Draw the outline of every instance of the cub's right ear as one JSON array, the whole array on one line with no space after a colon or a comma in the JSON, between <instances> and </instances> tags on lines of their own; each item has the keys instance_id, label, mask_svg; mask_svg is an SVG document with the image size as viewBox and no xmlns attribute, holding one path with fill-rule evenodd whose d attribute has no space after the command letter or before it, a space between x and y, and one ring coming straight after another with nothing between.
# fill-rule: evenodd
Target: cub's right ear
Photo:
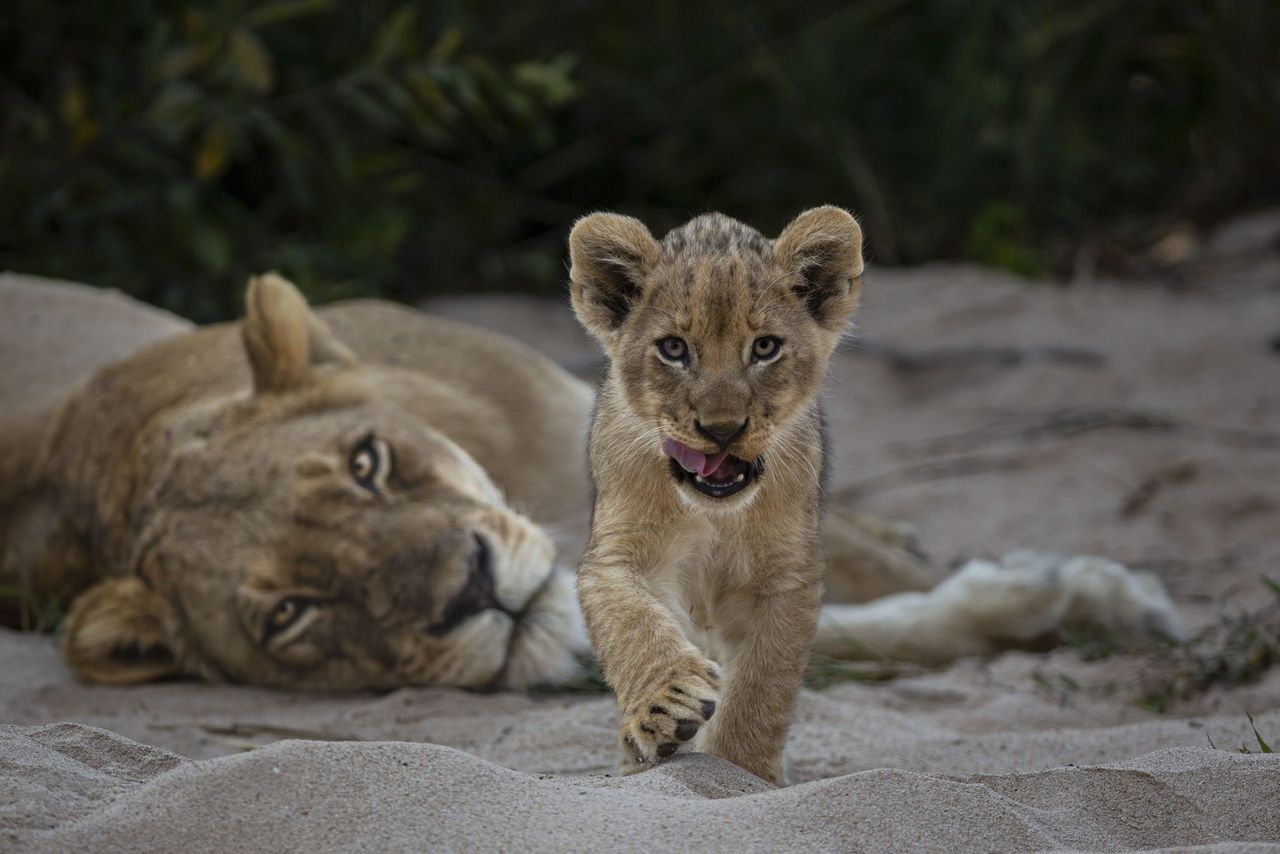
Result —
<instances>
[{"instance_id":1,"label":"cub's right ear","mask_svg":"<svg viewBox=\"0 0 1280 854\"><path fill-rule=\"evenodd\" d=\"M661 257L660 246L642 222L631 217L608 213L598 213L579 219L569 236L571 297L576 316L590 332L605 343L622 324L628 313L641 296L645 279Z\"/></svg>"}]
</instances>

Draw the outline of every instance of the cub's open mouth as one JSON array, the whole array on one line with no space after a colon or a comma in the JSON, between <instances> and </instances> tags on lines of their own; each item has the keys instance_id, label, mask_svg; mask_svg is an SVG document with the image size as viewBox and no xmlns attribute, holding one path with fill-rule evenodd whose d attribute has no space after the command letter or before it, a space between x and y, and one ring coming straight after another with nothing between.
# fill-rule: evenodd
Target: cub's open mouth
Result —
<instances>
[{"instance_id":1,"label":"cub's open mouth","mask_svg":"<svg viewBox=\"0 0 1280 854\"><path fill-rule=\"evenodd\" d=\"M749 462L725 452L704 454L668 437L663 444L663 452L671 458L671 471L677 480L686 481L696 490L712 498L725 498L740 492L753 482L763 469L762 459Z\"/></svg>"}]
</instances>

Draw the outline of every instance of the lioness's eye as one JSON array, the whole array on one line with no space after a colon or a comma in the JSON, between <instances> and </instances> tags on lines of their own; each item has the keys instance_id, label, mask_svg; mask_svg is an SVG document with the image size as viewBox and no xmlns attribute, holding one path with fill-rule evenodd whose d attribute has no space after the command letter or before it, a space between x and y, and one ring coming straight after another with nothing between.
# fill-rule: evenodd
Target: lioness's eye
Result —
<instances>
[{"instance_id":1,"label":"lioness's eye","mask_svg":"<svg viewBox=\"0 0 1280 854\"><path fill-rule=\"evenodd\" d=\"M771 361L779 355L783 341L775 336L761 336L754 341L752 349L752 361L757 362L766 362Z\"/></svg>"},{"instance_id":2,"label":"lioness's eye","mask_svg":"<svg viewBox=\"0 0 1280 854\"><path fill-rule=\"evenodd\" d=\"M378 492L385 483L389 461L389 453L386 443L370 434L354 448L349 459L349 470L352 477L359 485L372 492Z\"/></svg>"},{"instance_id":3,"label":"lioness's eye","mask_svg":"<svg viewBox=\"0 0 1280 854\"><path fill-rule=\"evenodd\" d=\"M310 600L304 597L292 596L280 600L268 614L264 630L264 639L267 639L287 629L298 621L301 617L313 604Z\"/></svg>"},{"instance_id":4,"label":"lioness's eye","mask_svg":"<svg viewBox=\"0 0 1280 854\"><path fill-rule=\"evenodd\" d=\"M683 364L687 362L688 356L688 347L684 340L675 336L668 336L656 342L659 354L662 359L670 364Z\"/></svg>"}]
</instances>

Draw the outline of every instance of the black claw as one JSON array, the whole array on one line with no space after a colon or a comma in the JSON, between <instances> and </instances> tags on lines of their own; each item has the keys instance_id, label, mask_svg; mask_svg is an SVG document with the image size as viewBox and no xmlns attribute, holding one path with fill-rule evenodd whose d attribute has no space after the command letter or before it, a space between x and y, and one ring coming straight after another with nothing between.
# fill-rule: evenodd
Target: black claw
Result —
<instances>
[{"instance_id":1,"label":"black claw","mask_svg":"<svg viewBox=\"0 0 1280 854\"><path fill-rule=\"evenodd\" d=\"M692 720L681 720L678 724L675 730L676 737L681 741L689 741L697 732L699 727L698 723Z\"/></svg>"},{"instance_id":2,"label":"black claw","mask_svg":"<svg viewBox=\"0 0 1280 854\"><path fill-rule=\"evenodd\" d=\"M701 709L704 720L710 720L716 710L716 701L702 701Z\"/></svg>"},{"instance_id":3,"label":"black claw","mask_svg":"<svg viewBox=\"0 0 1280 854\"><path fill-rule=\"evenodd\" d=\"M677 743L664 743L657 746L657 755L662 758L668 757L675 753L678 747Z\"/></svg>"}]
</instances>

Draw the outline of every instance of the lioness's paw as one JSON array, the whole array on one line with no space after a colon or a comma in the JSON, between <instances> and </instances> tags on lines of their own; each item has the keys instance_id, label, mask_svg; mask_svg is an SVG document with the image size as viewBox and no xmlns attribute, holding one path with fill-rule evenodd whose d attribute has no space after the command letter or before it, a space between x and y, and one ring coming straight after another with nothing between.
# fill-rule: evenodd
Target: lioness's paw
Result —
<instances>
[{"instance_id":1,"label":"lioness's paw","mask_svg":"<svg viewBox=\"0 0 1280 854\"><path fill-rule=\"evenodd\" d=\"M649 692L623 710L620 733L622 774L633 773L675 753L681 743L689 741L714 714L719 696L720 672L715 664L699 656L672 665L665 674L658 689Z\"/></svg>"}]
</instances>

